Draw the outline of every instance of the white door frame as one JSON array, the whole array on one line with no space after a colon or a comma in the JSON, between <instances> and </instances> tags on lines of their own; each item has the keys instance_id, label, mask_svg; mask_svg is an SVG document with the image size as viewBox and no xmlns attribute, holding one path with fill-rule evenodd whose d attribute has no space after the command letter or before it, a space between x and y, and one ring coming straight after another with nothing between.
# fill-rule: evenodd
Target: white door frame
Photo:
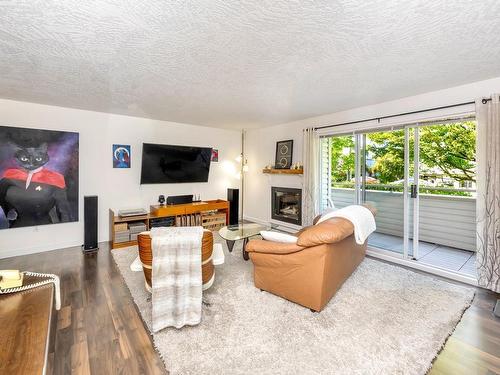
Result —
<instances>
[{"instance_id":1,"label":"white door frame","mask_svg":"<svg viewBox=\"0 0 500 375\"><path fill-rule=\"evenodd\" d=\"M408 259L409 249L409 203L410 205L408 192L409 178L409 143L409 134L410 128L405 126L404 131L404 170L403 205L403 244L404 242L402 258L404 259Z\"/></svg>"},{"instance_id":2,"label":"white door frame","mask_svg":"<svg viewBox=\"0 0 500 375\"><path fill-rule=\"evenodd\" d=\"M419 129L418 125L410 125L405 127L404 175L404 223L404 244L403 259L410 259L417 260L419 249L419 168L420 164L419 151ZM410 133L413 132L413 175L410 175ZM412 228L412 237L411 256L410 253L410 232L409 228L410 218L411 217L413 225ZM411 185L411 191L415 193L414 197L410 196L409 186ZM413 208L413 214L410 215L410 208ZM413 178L413 183L410 185L410 178Z\"/></svg>"},{"instance_id":3,"label":"white door frame","mask_svg":"<svg viewBox=\"0 0 500 375\"><path fill-rule=\"evenodd\" d=\"M419 128L418 124L413 127L414 131L414 173L413 175L416 195L413 199L413 241L412 258L417 261L419 252L419 198L420 194L419 187L419 172L420 164L419 141Z\"/></svg>"}]
</instances>

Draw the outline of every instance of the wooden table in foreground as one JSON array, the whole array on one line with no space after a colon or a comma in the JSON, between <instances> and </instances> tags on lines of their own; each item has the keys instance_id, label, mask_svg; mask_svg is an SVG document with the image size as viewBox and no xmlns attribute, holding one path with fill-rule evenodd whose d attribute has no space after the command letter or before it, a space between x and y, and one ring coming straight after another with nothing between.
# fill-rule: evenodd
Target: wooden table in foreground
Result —
<instances>
[{"instance_id":1,"label":"wooden table in foreground","mask_svg":"<svg viewBox=\"0 0 500 375\"><path fill-rule=\"evenodd\" d=\"M11 294L0 295L0 374L45 374L50 332L50 326L53 303L53 285L49 284L35 289Z\"/></svg>"}]
</instances>

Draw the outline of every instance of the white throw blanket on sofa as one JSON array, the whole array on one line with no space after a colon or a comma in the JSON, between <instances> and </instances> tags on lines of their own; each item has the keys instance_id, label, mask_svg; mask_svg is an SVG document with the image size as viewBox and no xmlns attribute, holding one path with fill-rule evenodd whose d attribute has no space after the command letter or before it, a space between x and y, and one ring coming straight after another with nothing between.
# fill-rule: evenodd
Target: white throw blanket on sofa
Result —
<instances>
[{"instance_id":1,"label":"white throw blanket on sofa","mask_svg":"<svg viewBox=\"0 0 500 375\"><path fill-rule=\"evenodd\" d=\"M195 325L201 322L202 300L202 286L201 251L203 231L203 227L166 227L164 228L153 228L151 232L153 257L152 272L152 315L153 331L157 332L162 329L171 326L179 329L185 325Z\"/></svg>"},{"instance_id":2,"label":"white throw blanket on sofa","mask_svg":"<svg viewBox=\"0 0 500 375\"><path fill-rule=\"evenodd\" d=\"M369 209L363 206L357 205L351 205L346 207L328 212L321 217L318 221L317 224L334 217L340 217L349 220L353 224L356 243L362 245L366 240L370 234L376 230L375 218Z\"/></svg>"}]
</instances>

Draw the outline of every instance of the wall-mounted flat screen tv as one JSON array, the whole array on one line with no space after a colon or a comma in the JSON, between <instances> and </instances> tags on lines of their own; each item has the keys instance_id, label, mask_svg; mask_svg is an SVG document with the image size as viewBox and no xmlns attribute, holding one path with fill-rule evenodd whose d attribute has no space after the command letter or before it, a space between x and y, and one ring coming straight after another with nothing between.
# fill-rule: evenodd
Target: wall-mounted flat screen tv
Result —
<instances>
[{"instance_id":1,"label":"wall-mounted flat screen tv","mask_svg":"<svg viewBox=\"0 0 500 375\"><path fill-rule=\"evenodd\" d=\"M141 184L176 183L208 182L212 149L207 147L198 147L156 144L144 143L142 157Z\"/></svg>"}]
</instances>

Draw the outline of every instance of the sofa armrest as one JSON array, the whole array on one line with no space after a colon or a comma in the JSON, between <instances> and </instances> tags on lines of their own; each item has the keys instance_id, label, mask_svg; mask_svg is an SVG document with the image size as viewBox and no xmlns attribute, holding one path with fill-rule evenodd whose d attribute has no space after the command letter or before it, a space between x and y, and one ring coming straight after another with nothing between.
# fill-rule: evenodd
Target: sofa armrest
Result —
<instances>
[{"instance_id":1,"label":"sofa armrest","mask_svg":"<svg viewBox=\"0 0 500 375\"><path fill-rule=\"evenodd\" d=\"M244 249L249 253L253 252L257 253L276 254L289 254L301 251L305 248L293 243L282 243L271 241L256 239L249 241Z\"/></svg>"},{"instance_id":2,"label":"sofa armrest","mask_svg":"<svg viewBox=\"0 0 500 375\"><path fill-rule=\"evenodd\" d=\"M334 217L319 224L313 225L302 231L298 237L297 246L308 247L324 244L334 243L342 241L345 238L353 234L354 230L354 227L352 223L344 218Z\"/></svg>"}]
</instances>

